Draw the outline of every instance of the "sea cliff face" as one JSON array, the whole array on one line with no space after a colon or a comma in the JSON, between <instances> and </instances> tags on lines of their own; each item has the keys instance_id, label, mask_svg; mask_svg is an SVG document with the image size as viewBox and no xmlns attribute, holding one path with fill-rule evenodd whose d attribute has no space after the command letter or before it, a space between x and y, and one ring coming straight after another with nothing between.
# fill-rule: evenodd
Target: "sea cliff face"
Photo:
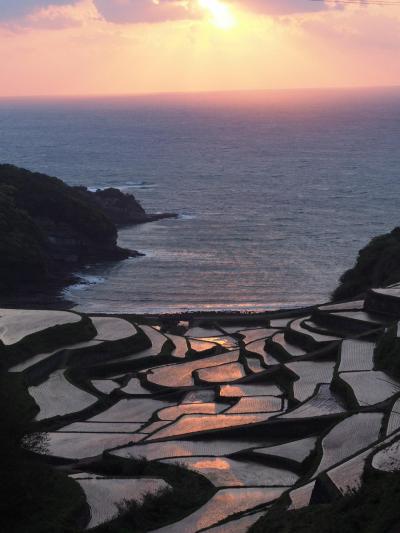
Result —
<instances>
[{"instance_id":1,"label":"sea cliff face","mask_svg":"<svg viewBox=\"0 0 400 533\"><path fill-rule=\"evenodd\" d=\"M43 284L53 283L63 285L69 281L72 273L87 264L97 261L114 261L141 254L135 251L121 248L117 245L117 227L122 225L143 223L167 216L172 214L148 215L133 196L124 194L114 188L93 193L82 187L71 187L56 178L8 165L0 165L0 291L4 294L29 289L29 284L40 284L43 291Z\"/></svg>"},{"instance_id":2,"label":"sea cliff face","mask_svg":"<svg viewBox=\"0 0 400 533\"><path fill-rule=\"evenodd\" d=\"M86 187L76 187L76 189L85 199L89 203L94 207L103 211L114 223L117 227L144 223L166 218L173 218L177 215L173 213L167 213L151 214L147 213L133 195L124 193L115 188L100 189L94 192L89 191Z\"/></svg>"}]
</instances>

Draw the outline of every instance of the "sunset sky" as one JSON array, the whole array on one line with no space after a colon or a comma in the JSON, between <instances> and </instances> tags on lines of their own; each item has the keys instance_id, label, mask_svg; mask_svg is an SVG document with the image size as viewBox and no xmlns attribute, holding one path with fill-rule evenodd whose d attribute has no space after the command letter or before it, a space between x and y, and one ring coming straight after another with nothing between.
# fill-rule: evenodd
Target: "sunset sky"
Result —
<instances>
[{"instance_id":1,"label":"sunset sky","mask_svg":"<svg viewBox=\"0 0 400 533\"><path fill-rule=\"evenodd\" d=\"M400 85L400 5L370 5L365 1L342 4L335 1L289 0L77 0L0 0L0 96L118 94L218 90Z\"/></svg>"}]
</instances>

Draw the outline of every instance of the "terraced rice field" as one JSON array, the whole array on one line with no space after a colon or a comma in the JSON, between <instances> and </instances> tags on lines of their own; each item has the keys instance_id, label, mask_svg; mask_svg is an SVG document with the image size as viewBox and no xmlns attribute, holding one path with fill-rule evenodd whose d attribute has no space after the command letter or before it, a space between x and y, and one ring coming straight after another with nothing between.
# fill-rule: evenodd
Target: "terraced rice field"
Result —
<instances>
[{"instance_id":1,"label":"terraced rice field","mask_svg":"<svg viewBox=\"0 0 400 533\"><path fill-rule=\"evenodd\" d=\"M273 384L238 384L234 385L224 385L220 386L219 392L220 398L239 398L249 396L279 396L283 394L283 391L277 385Z\"/></svg>"},{"instance_id":2,"label":"terraced rice field","mask_svg":"<svg viewBox=\"0 0 400 533\"><path fill-rule=\"evenodd\" d=\"M239 461L227 458L201 456L203 457L193 457L163 460L163 462L169 464L178 464L195 471L207 478L214 486L220 488L227 487L286 486L291 486L297 481L298 476L292 472L283 469L271 467L260 468L259 463L246 461Z\"/></svg>"},{"instance_id":3,"label":"terraced rice field","mask_svg":"<svg viewBox=\"0 0 400 533\"><path fill-rule=\"evenodd\" d=\"M327 384L331 383L333 376L335 362L303 361L301 362L289 363L285 366L293 372L294 376L298 378L293 383L293 394L295 399L301 402L303 402L314 394L317 386L322 383Z\"/></svg>"},{"instance_id":4,"label":"terraced rice field","mask_svg":"<svg viewBox=\"0 0 400 533\"><path fill-rule=\"evenodd\" d=\"M57 326L64 326L80 322L82 320L81 316L75 313L64 311L19 310L11 309L0 309L0 340L4 345L9 346L17 343L29 336L34 334L41 333L47 329L53 328Z\"/></svg>"},{"instance_id":5,"label":"terraced rice field","mask_svg":"<svg viewBox=\"0 0 400 533\"><path fill-rule=\"evenodd\" d=\"M88 528L93 528L104 522L109 520L115 516L118 512L118 505L122 504L124 500L132 500L140 502L146 494L155 494L161 490L171 488L164 480L158 479L135 479L133 478L117 479L102 477L95 477L88 474L86 478L82 475L74 477L81 486L85 493L90 509L91 515Z\"/></svg>"},{"instance_id":6,"label":"terraced rice field","mask_svg":"<svg viewBox=\"0 0 400 533\"><path fill-rule=\"evenodd\" d=\"M282 353L284 353L288 357L293 358L303 356L306 354L306 351L292 343L288 342L285 338L284 333L277 333L272 338L273 343L278 346Z\"/></svg>"},{"instance_id":7,"label":"terraced rice field","mask_svg":"<svg viewBox=\"0 0 400 533\"><path fill-rule=\"evenodd\" d=\"M289 492L289 496L291 501L289 508L291 510L296 510L309 506L313 492L315 488L315 481L312 481L293 490Z\"/></svg>"},{"instance_id":8,"label":"terraced rice field","mask_svg":"<svg viewBox=\"0 0 400 533\"><path fill-rule=\"evenodd\" d=\"M279 445L262 448L258 448L254 450L254 454L265 456L273 456L296 462L302 464L315 449L317 442L317 437L311 437L296 441L293 441Z\"/></svg>"},{"instance_id":9,"label":"terraced rice field","mask_svg":"<svg viewBox=\"0 0 400 533\"><path fill-rule=\"evenodd\" d=\"M351 459L333 468L327 472L327 476L336 487L339 493L343 495L347 494L350 491L358 490L361 486L366 461L372 451L369 450L357 455Z\"/></svg>"},{"instance_id":10,"label":"terraced rice field","mask_svg":"<svg viewBox=\"0 0 400 533\"><path fill-rule=\"evenodd\" d=\"M267 444L267 442L263 441L240 439L226 439L214 438L211 440L175 440L163 442L162 446L158 443L142 443L110 452L117 457L139 459L142 457L150 461L160 459L199 456L212 456L219 457L226 456L241 451L251 449L262 443Z\"/></svg>"},{"instance_id":11,"label":"terraced rice field","mask_svg":"<svg viewBox=\"0 0 400 533\"><path fill-rule=\"evenodd\" d=\"M157 415L160 420L166 420L173 421L183 415L188 414L216 414L223 411L227 408L227 404L207 403L195 403L191 404L187 403L171 407L164 408L157 412Z\"/></svg>"},{"instance_id":12,"label":"terraced rice field","mask_svg":"<svg viewBox=\"0 0 400 533\"><path fill-rule=\"evenodd\" d=\"M260 360L255 357L246 356L245 366L250 372L256 374L265 371L265 367L262 364Z\"/></svg>"},{"instance_id":13,"label":"terraced rice field","mask_svg":"<svg viewBox=\"0 0 400 533\"><path fill-rule=\"evenodd\" d=\"M334 415L347 412L337 397L332 392L329 385L321 384L314 395L298 407L286 413L279 418L284 419L299 419L320 417L330 415Z\"/></svg>"},{"instance_id":14,"label":"terraced rice field","mask_svg":"<svg viewBox=\"0 0 400 533\"><path fill-rule=\"evenodd\" d=\"M247 514L241 518L235 519L224 523L224 524L210 528L206 530L209 533L239 533L242 531L249 531L252 526L263 516L264 512L254 512L256 513Z\"/></svg>"},{"instance_id":15,"label":"terraced rice field","mask_svg":"<svg viewBox=\"0 0 400 533\"><path fill-rule=\"evenodd\" d=\"M372 365L375 348L388 317L370 313L367 300L363 301L319 306L310 319L310 310L296 311L296 317L263 319L247 315L241 324L238 316L222 328L209 321L193 323L170 318L152 326L139 324L117 317L90 317L98 335L82 343L72 343L49 353L37 353L9 370L23 372L29 381L29 391L39 407L36 419L38 431L43 431L40 422L44 420L49 456L68 460L86 494L91 513L89 527L108 521L124 498L140 501L144 493L167 487L166 479L122 478L117 475L98 479L84 470L99 464L120 473L122 467L145 458L157 473L178 464L208 479L211 487L207 503L156 530L163 533L210 531L217 533L243 533L285 492L288 508L299 509L322 497L332 499L360 486L365 467L391 472L400 469L400 382ZM30 311L23 316L23 329L13 322L19 313L0 313L0 337L14 344L32 334L47 336L49 325L71 320L78 325L84 320L75 313L36 315ZM92 349L101 344L106 351L106 362L89 363L91 358L79 357L70 368L68 357L60 356L60 350L85 346ZM369 326L376 336L368 334L368 341L350 333L356 321L362 322L363 333ZM118 349L126 338L132 343L132 353L122 357Z\"/></svg>"},{"instance_id":16,"label":"terraced rice field","mask_svg":"<svg viewBox=\"0 0 400 533\"><path fill-rule=\"evenodd\" d=\"M283 403L282 399L272 396L257 396L255 397L244 397L240 399L235 405L229 408L226 412L231 414L238 413L251 413L276 412L281 411L283 407Z\"/></svg>"},{"instance_id":17,"label":"terraced rice field","mask_svg":"<svg viewBox=\"0 0 400 533\"><path fill-rule=\"evenodd\" d=\"M175 347L171 354L175 357L180 359L184 359L189 349L189 345L188 344L187 339L184 338L180 336L169 334L165 336L172 341Z\"/></svg>"},{"instance_id":18,"label":"terraced rice field","mask_svg":"<svg viewBox=\"0 0 400 533\"><path fill-rule=\"evenodd\" d=\"M122 392L129 395L147 395L151 393L149 390L142 386L140 380L136 377L132 377L134 378L130 378L128 382L125 386L126 387L121 388L121 392Z\"/></svg>"},{"instance_id":19,"label":"terraced rice field","mask_svg":"<svg viewBox=\"0 0 400 533\"><path fill-rule=\"evenodd\" d=\"M151 440L170 439L174 438L200 434L205 432L214 431L220 431L232 429L236 427L244 427L264 422L268 420L271 414L265 414L253 413L251 414L236 414L198 415L184 415L166 428L162 429L151 436Z\"/></svg>"},{"instance_id":20,"label":"terraced rice field","mask_svg":"<svg viewBox=\"0 0 400 533\"><path fill-rule=\"evenodd\" d=\"M125 446L141 440L146 436L135 433L130 434L124 433L74 433L52 432L46 434L47 455L78 460L84 459L101 455L106 450L121 446Z\"/></svg>"},{"instance_id":21,"label":"terraced rice field","mask_svg":"<svg viewBox=\"0 0 400 533\"><path fill-rule=\"evenodd\" d=\"M96 329L97 333L96 340L103 341L117 341L131 337L137 334L137 330L136 327L127 321L119 318L111 317L90 317Z\"/></svg>"},{"instance_id":22,"label":"terraced rice field","mask_svg":"<svg viewBox=\"0 0 400 533\"><path fill-rule=\"evenodd\" d=\"M396 431L400 428L400 399L397 399L393 405L390 414L387 427L386 434L390 435Z\"/></svg>"},{"instance_id":23,"label":"terraced rice field","mask_svg":"<svg viewBox=\"0 0 400 533\"><path fill-rule=\"evenodd\" d=\"M220 489L213 498L197 511L181 521L179 526L181 531L187 533L194 533L217 524L233 514L247 511L255 508L263 504L267 504L277 499L281 495L284 490L283 488L239 488L235 489ZM157 533L176 533L177 530L173 524L154 531Z\"/></svg>"},{"instance_id":24,"label":"terraced rice field","mask_svg":"<svg viewBox=\"0 0 400 533\"><path fill-rule=\"evenodd\" d=\"M195 374L199 380L204 381L202 382L213 384L211 383L231 382L239 380L245 377L246 373L244 367L239 363L227 363L227 364L204 368L197 370Z\"/></svg>"},{"instance_id":25,"label":"terraced rice field","mask_svg":"<svg viewBox=\"0 0 400 533\"><path fill-rule=\"evenodd\" d=\"M110 408L91 418L90 421L97 422L146 422L159 410L171 406L171 402L155 400L156 399L139 398L121 400Z\"/></svg>"},{"instance_id":26,"label":"terraced rice field","mask_svg":"<svg viewBox=\"0 0 400 533\"><path fill-rule=\"evenodd\" d=\"M104 394L109 394L120 387L120 386L117 382L113 380L109 380L105 379L106 380L93 380L91 383L95 389Z\"/></svg>"},{"instance_id":27,"label":"terraced rice field","mask_svg":"<svg viewBox=\"0 0 400 533\"><path fill-rule=\"evenodd\" d=\"M387 472L394 472L400 470L400 441L396 439L396 441L380 450L373 456L372 467L377 470Z\"/></svg>"},{"instance_id":28,"label":"terraced rice field","mask_svg":"<svg viewBox=\"0 0 400 533\"><path fill-rule=\"evenodd\" d=\"M342 342L340 353L340 364L338 370L340 372L362 371L373 370L374 366L374 355L375 345L374 343L365 341L348 339Z\"/></svg>"},{"instance_id":29,"label":"terraced rice field","mask_svg":"<svg viewBox=\"0 0 400 533\"><path fill-rule=\"evenodd\" d=\"M66 379L64 370L60 369L52 373L47 380L39 385L30 387L28 392L34 399L40 410L36 417L37 421L57 416L61 416L81 411L97 402L97 398L91 394L75 386Z\"/></svg>"},{"instance_id":30,"label":"terraced rice field","mask_svg":"<svg viewBox=\"0 0 400 533\"><path fill-rule=\"evenodd\" d=\"M369 371L365 372L348 372L340 374L340 378L351 387L357 401L360 406L371 406L387 400L400 392L399 384L389 376L383 372L377 371Z\"/></svg>"},{"instance_id":31,"label":"terraced rice field","mask_svg":"<svg viewBox=\"0 0 400 533\"><path fill-rule=\"evenodd\" d=\"M239 352L229 352L221 355L173 365L169 365L158 367L149 371L146 376L147 381L151 384L168 388L190 387L194 385L193 373L197 370L203 369L238 361L239 356Z\"/></svg>"},{"instance_id":32,"label":"terraced rice field","mask_svg":"<svg viewBox=\"0 0 400 533\"><path fill-rule=\"evenodd\" d=\"M244 344L248 344L253 342L257 340L264 339L271 336L276 333L276 329L270 328L257 328L253 329L241 330L237 332L242 336L242 340Z\"/></svg>"},{"instance_id":33,"label":"terraced rice field","mask_svg":"<svg viewBox=\"0 0 400 533\"><path fill-rule=\"evenodd\" d=\"M246 345L246 351L252 353L257 354L261 359L265 367L279 364L279 361L272 355L269 352L265 347L265 339L260 339L262 340L257 340L250 343Z\"/></svg>"},{"instance_id":34,"label":"terraced rice field","mask_svg":"<svg viewBox=\"0 0 400 533\"><path fill-rule=\"evenodd\" d=\"M304 321L312 317L306 317L306 319L301 318L294 321L289 326L290 330L294 331L306 337L310 337L314 342L319 343L326 343L333 342L339 340L339 337L331 335L326 335L314 332L314 331L304 328L303 323Z\"/></svg>"},{"instance_id":35,"label":"terraced rice field","mask_svg":"<svg viewBox=\"0 0 400 533\"><path fill-rule=\"evenodd\" d=\"M314 472L313 477L357 453L371 445L378 440L383 418L383 415L379 413L361 413L349 417L335 426L322 440L322 457L319 465L316 471Z\"/></svg>"}]
</instances>

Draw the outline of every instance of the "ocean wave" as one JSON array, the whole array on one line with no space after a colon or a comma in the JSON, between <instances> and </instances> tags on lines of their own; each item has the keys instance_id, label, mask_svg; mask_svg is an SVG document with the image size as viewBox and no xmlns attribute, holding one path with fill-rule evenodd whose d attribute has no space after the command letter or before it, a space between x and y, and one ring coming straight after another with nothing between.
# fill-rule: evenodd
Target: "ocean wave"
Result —
<instances>
[{"instance_id":1,"label":"ocean wave","mask_svg":"<svg viewBox=\"0 0 400 533\"><path fill-rule=\"evenodd\" d=\"M143 181L137 182L132 182L128 181L123 184L118 185L111 183L104 186L97 186L87 187L89 191L94 192L98 190L104 190L110 188L114 188L123 191L129 189L133 189L150 190L155 188L157 184L150 182Z\"/></svg>"},{"instance_id":2,"label":"ocean wave","mask_svg":"<svg viewBox=\"0 0 400 533\"><path fill-rule=\"evenodd\" d=\"M178 215L177 218L181 220L189 220L196 219L197 217L196 215L192 214L186 214L182 213Z\"/></svg>"},{"instance_id":3,"label":"ocean wave","mask_svg":"<svg viewBox=\"0 0 400 533\"><path fill-rule=\"evenodd\" d=\"M65 288L64 294L68 294L76 291L82 291L86 290L91 286L100 284L106 281L105 277L92 275L81 274L78 275L79 281L66 289Z\"/></svg>"}]
</instances>

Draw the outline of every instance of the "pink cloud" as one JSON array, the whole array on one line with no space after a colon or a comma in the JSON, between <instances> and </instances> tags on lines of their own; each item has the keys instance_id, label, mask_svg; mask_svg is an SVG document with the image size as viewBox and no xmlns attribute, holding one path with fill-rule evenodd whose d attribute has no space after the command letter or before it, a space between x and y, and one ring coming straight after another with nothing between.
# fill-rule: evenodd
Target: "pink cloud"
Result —
<instances>
[{"instance_id":1,"label":"pink cloud","mask_svg":"<svg viewBox=\"0 0 400 533\"><path fill-rule=\"evenodd\" d=\"M116 23L157 23L165 21L195 18L196 17L194 8L195 4L193 0L97 0L93 1L100 14L108 21Z\"/></svg>"}]
</instances>

